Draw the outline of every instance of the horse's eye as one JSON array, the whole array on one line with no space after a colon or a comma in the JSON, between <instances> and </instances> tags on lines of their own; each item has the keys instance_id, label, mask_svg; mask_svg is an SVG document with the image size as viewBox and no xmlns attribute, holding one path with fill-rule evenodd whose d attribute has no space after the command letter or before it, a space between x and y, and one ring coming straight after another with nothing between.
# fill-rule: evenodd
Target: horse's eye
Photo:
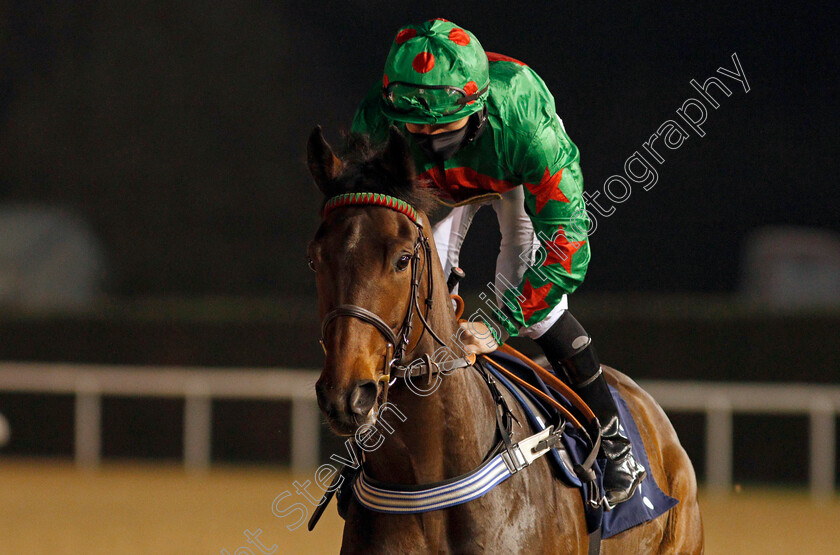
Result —
<instances>
[{"instance_id":1,"label":"horse's eye","mask_svg":"<svg viewBox=\"0 0 840 555\"><path fill-rule=\"evenodd\" d=\"M315 265L314 262L311 258L307 257L307 262L308 266L313 272L316 271Z\"/></svg>"},{"instance_id":2,"label":"horse's eye","mask_svg":"<svg viewBox=\"0 0 840 555\"><path fill-rule=\"evenodd\" d=\"M397 271L403 271L407 268L409 264L411 259L411 255L407 254L403 254L397 261L396 266Z\"/></svg>"}]
</instances>

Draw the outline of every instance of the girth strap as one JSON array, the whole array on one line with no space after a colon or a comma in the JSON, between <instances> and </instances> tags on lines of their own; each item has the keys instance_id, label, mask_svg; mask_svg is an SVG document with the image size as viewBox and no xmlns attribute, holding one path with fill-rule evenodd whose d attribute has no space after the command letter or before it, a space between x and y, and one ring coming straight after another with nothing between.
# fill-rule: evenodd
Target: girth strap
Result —
<instances>
[{"instance_id":1,"label":"girth strap","mask_svg":"<svg viewBox=\"0 0 840 555\"><path fill-rule=\"evenodd\" d=\"M364 507L373 511L392 514L413 514L432 511L465 503L484 495L496 486L544 455L559 442L562 429L556 431L552 425L545 429L512 445L512 450L505 449L475 469L461 476L440 482L412 486L384 483L368 477L363 468L353 485L353 492L358 502Z\"/></svg>"},{"instance_id":2,"label":"girth strap","mask_svg":"<svg viewBox=\"0 0 840 555\"><path fill-rule=\"evenodd\" d=\"M599 527L589 534L589 540L588 555L599 555L602 538L602 529L603 528Z\"/></svg>"}]
</instances>

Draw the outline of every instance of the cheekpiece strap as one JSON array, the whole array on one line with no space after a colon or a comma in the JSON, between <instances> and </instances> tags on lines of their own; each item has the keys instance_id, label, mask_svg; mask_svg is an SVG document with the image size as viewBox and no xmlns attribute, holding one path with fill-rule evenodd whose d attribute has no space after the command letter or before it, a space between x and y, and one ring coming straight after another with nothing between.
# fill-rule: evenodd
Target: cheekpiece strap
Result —
<instances>
[{"instance_id":1,"label":"cheekpiece strap","mask_svg":"<svg viewBox=\"0 0 840 555\"><path fill-rule=\"evenodd\" d=\"M325 218L334 210L339 207L355 205L369 205L382 206L394 210L403 214L419 227L422 227L415 209L408 203L398 198L382 194L366 192L359 193L346 193L332 197L325 203L323 211L323 217Z\"/></svg>"}]
</instances>

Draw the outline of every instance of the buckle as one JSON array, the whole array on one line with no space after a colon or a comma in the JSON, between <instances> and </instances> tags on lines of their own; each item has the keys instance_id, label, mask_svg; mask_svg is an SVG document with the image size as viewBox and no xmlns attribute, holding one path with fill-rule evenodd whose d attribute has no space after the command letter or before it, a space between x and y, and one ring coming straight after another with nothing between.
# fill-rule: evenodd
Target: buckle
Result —
<instances>
[{"instance_id":1,"label":"buckle","mask_svg":"<svg viewBox=\"0 0 840 555\"><path fill-rule=\"evenodd\" d=\"M502 452L501 455L503 461L511 474L515 474L524 468L528 466L529 462L528 462L518 444L515 444L508 449Z\"/></svg>"},{"instance_id":2,"label":"buckle","mask_svg":"<svg viewBox=\"0 0 840 555\"><path fill-rule=\"evenodd\" d=\"M555 432L554 426L552 425L539 432L520 441L501 453L502 458L511 474L514 474L528 466L535 460L544 455L558 443L563 431L562 427Z\"/></svg>"},{"instance_id":3,"label":"buckle","mask_svg":"<svg viewBox=\"0 0 840 555\"><path fill-rule=\"evenodd\" d=\"M534 451L547 451L555 447L559 443L562 433L558 432L552 434L547 438L538 442L534 447Z\"/></svg>"}]
</instances>

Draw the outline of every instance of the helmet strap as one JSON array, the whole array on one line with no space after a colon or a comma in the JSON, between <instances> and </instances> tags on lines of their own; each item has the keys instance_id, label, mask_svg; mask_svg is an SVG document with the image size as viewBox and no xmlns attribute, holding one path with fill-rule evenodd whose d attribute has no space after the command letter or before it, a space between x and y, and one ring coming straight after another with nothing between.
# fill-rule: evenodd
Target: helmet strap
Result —
<instances>
[{"instance_id":1,"label":"helmet strap","mask_svg":"<svg viewBox=\"0 0 840 555\"><path fill-rule=\"evenodd\" d=\"M479 139L486 129L487 117L487 109L486 106L480 111L471 115L468 123L469 129L465 138L465 145L474 142Z\"/></svg>"}]
</instances>

